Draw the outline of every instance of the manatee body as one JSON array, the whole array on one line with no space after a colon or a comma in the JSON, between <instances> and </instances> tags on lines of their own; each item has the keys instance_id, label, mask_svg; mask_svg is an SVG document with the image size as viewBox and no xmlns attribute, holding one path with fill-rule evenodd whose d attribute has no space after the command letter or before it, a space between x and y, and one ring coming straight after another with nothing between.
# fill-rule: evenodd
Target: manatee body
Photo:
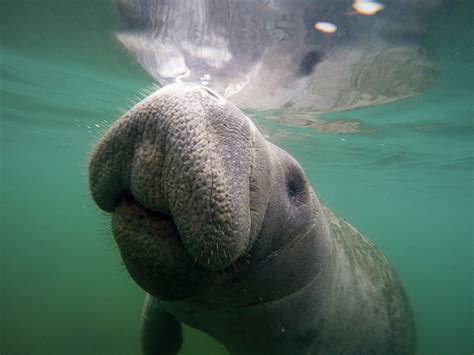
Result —
<instances>
[{"instance_id":1,"label":"manatee body","mask_svg":"<svg viewBox=\"0 0 474 355\"><path fill-rule=\"evenodd\" d=\"M284 109L296 111L332 111L387 102L421 93L430 86L436 75L437 70L423 41L431 19L442 4L442 0L407 0L385 1L386 8L373 16L359 15L352 9L352 0L267 0L263 1L233 0L115 0L124 24L116 37L132 53L147 72L162 86L177 81L205 84L240 107L249 107L259 109ZM319 32L314 26L319 22L329 22L337 26L337 31L331 34Z\"/></svg>"},{"instance_id":2,"label":"manatee body","mask_svg":"<svg viewBox=\"0 0 474 355\"><path fill-rule=\"evenodd\" d=\"M100 208L112 214L112 230L124 262L133 279L147 292L142 325L142 346L145 354L168 354L177 352L181 344L181 322L203 331L224 344L231 354L410 354L414 352L415 340L414 321L408 300L394 270L379 250L354 228L319 202L300 165L286 152L265 140L251 121L231 103L208 88L189 84L173 84L158 90L138 104L116 122L97 145L90 162L89 179L92 197Z\"/></svg>"}]
</instances>

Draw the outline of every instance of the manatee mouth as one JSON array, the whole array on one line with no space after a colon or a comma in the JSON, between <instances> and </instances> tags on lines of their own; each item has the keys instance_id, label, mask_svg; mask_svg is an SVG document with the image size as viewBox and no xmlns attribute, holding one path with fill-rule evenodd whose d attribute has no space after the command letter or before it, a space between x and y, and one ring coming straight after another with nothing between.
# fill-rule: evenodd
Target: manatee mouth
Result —
<instances>
[{"instance_id":1,"label":"manatee mouth","mask_svg":"<svg viewBox=\"0 0 474 355\"><path fill-rule=\"evenodd\" d=\"M113 233L116 238L120 239L123 233L135 232L141 234L160 240L173 240L176 242L180 241L178 232L171 216L148 208L139 203L131 194L126 194L116 206L113 213L112 222Z\"/></svg>"},{"instance_id":2,"label":"manatee mouth","mask_svg":"<svg viewBox=\"0 0 474 355\"><path fill-rule=\"evenodd\" d=\"M151 294L158 296L162 299L180 299L188 297L200 291L203 286L202 281L209 275L209 271L200 266L186 250L179 235L177 228L171 216L151 210L142 205L134 199L132 195L128 194L117 204L112 216L112 230L126 268L134 280L144 289Z\"/></svg>"}]
</instances>

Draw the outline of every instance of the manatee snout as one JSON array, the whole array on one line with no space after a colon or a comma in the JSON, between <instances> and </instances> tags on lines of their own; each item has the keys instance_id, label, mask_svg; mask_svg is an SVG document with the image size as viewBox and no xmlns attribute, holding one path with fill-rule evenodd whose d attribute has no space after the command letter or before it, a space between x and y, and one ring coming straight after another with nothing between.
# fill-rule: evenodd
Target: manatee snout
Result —
<instances>
[{"instance_id":1,"label":"manatee snout","mask_svg":"<svg viewBox=\"0 0 474 355\"><path fill-rule=\"evenodd\" d=\"M112 223L114 235L125 263L132 276L143 288L153 294L175 291L179 294L185 294L186 290L176 290L183 287L192 287L192 280L201 278L207 273L223 269L233 263L248 250L253 239L251 214L249 203L253 157L254 125L239 110L207 88L193 85L171 85L157 91L138 104L116 122L99 142L92 156L89 168L89 181L92 197L100 208L113 214Z\"/></svg>"}]
</instances>

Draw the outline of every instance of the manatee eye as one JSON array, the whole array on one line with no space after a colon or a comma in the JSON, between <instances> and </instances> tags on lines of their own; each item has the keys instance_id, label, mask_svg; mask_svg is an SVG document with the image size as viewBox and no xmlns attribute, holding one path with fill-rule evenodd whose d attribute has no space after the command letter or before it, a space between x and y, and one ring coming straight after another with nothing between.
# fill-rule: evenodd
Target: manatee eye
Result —
<instances>
[{"instance_id":1,"label":"manatee eye","mask_svg":"<svg viewBox=\"0 0 474 355\"><path fill-rule=\"evenodd\" d=\"M307 202L308 198L308 187L307 183L306 178L301 168L297 166L291 166L289 170L286 175L287 181L287 189L288 195L291 201L297 206L299 206Z\"/></svg>"}]
</instances>

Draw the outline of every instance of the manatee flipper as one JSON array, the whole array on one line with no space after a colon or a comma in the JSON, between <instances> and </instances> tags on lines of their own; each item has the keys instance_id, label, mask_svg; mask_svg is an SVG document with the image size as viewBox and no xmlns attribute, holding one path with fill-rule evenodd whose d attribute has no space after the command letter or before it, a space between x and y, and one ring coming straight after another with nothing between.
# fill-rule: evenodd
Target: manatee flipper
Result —
<instances>
[{"instance_id":1,"label":"manatee flipper","mask_svg":"<svg viewBox=\"0 0 474 355\"><path fill-rule=\"evenodd\" d=\"M141 342L143 354L148 355L166 355L177 354L182 344L182 334L181 323L168 313L161 309L159 302L157 299L147 294L145 301L142 316Z\"/></svg>"}]
</instances>

